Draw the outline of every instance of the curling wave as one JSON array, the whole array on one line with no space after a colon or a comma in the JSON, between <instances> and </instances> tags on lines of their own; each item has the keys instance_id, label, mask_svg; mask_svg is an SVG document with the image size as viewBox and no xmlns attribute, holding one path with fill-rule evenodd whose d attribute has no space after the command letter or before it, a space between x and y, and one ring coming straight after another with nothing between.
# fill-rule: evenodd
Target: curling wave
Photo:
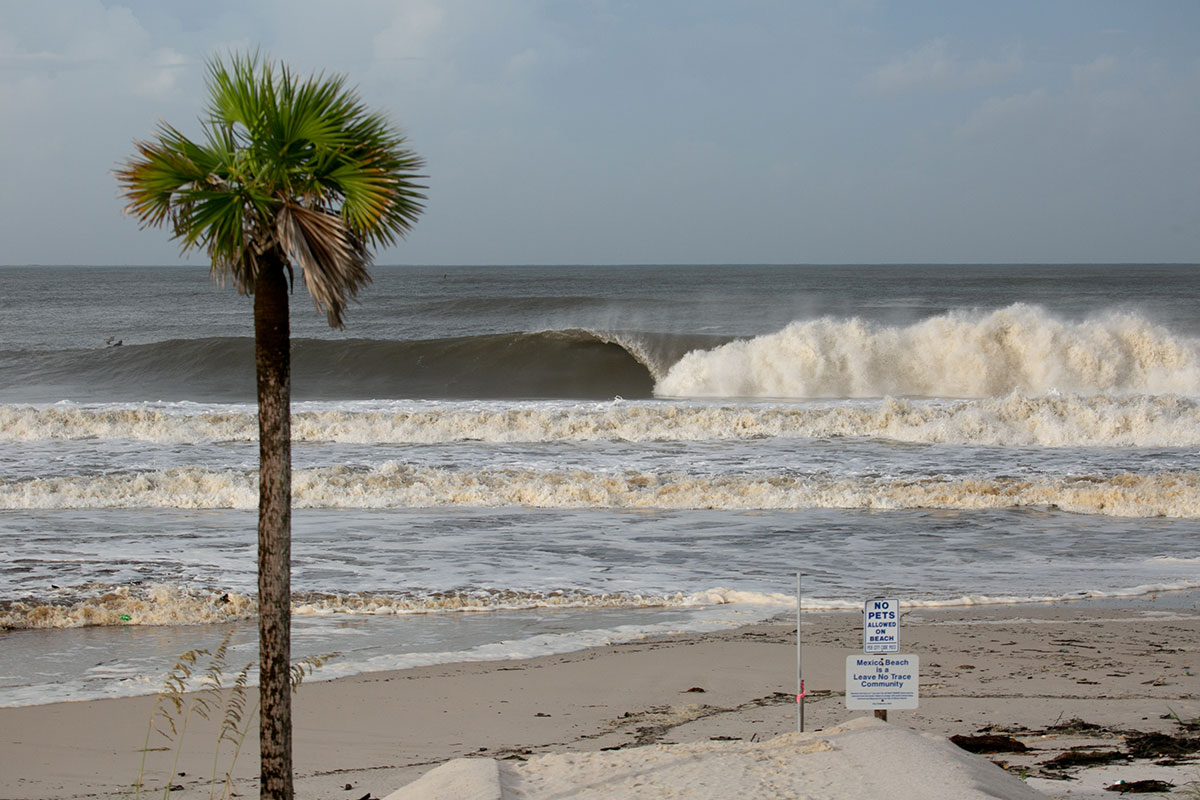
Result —
<instances>
[{"instance_id":1,"label":"curling wave","mask_svg":"<svg viewBox=\"0 0 1200 800\"><path fill-rule=\"evenodd\" d=\"M418 341L293 339L293 394L295 399L470 398L610 399L614 396L650 398L655 378L686 351L717 342L713 337L602 333L576 329L539 332L497 334ZM0 374L4 387L1 397L18 402L52 402L71 397L105 401L187 400L214 402L249 402L255 400L253 342L247 338L207 338L85 350L38 352L0 352Z\"/></svg>"},{"instance_id":2,"label":"curling wave","mask_svg":"<svg viewBox=\"0 0 1200 800\"><path fill-rule=\"evenodd\" d=\"M739 340L693 333L599 332L578 329L496 334L417 341L296 339L293 343L294 398L298 400L435 399L592 399L670 397L778 398L785 399L912 397L971 398L1065 394L1084 396L1134 394L1200 396L1200 343L1133 313L1111 313L1081 321L1065 321L1036 306L1019 304L991 312L953 311L906 326L887 326L855 319L826 318L795 322L775 333ZM243 337L169 341L95 350L0 352L0 397L8 402L52 402L74 397L96 402L170 400L249 402L254 400L252 341Z\"/></svg>"}]
</instances>

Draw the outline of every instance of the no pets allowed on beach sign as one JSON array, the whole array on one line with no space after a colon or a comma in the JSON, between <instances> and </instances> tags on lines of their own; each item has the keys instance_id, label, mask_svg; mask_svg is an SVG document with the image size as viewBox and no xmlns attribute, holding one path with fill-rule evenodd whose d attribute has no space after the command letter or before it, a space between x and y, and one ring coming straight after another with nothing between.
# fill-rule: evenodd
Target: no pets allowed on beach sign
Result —
<instances>
[{"instance_id":1,"label":"no pets allowed on beach sign","mask_svg":"<svg viewBox=\"0 0 1200 800\"><path fill-rule=\"evenodd\" d=\"M866 601L864 606L863 627L864 640L863 653L894 653L899 651L899 602L897 598L877 598Z\"/></svg>"},{"instance_id":2,"label":"no pets allowed on beach sign","mask_svg":"<svg viewBox=\"0 0 1200 800\"><path fill-rule=\"evenodd\" d=\"M863 648L865 655L846 657L846 707L850 710L873 710L886 713L886 709L917 709L919 697L919 659L917 655L899 655L899 602L897 598L878 598L865 601L863 615Z\"/></svg>"}]
</instances>

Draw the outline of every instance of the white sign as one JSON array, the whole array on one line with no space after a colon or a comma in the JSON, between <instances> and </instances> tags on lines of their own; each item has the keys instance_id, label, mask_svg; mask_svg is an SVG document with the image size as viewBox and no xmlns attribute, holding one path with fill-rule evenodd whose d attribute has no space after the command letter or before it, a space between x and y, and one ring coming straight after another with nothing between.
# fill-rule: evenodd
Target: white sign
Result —
<instances>
[{"instance_id":1,"label":"white sign","mask_svg":"<svg viewBox=\"0 0 1200 800\"><path fill-rule=\"evenodd\" d=\"M865 602L863 617L863 652L868 653L895 653L899 651L899 601L895 598L876 598Z\"/></svg>"},{"instance_id":2,"label":"white sign","mask_svg":"<svg viewBox=\"0 0 1200 800\"><path fill-rule=\"evenodd\" d=\"M915 655L897 655L849 655L846 660L846 708L850 710L895 709L918 709L919 691L919 657Z\"/></svg>"}]
</instances>

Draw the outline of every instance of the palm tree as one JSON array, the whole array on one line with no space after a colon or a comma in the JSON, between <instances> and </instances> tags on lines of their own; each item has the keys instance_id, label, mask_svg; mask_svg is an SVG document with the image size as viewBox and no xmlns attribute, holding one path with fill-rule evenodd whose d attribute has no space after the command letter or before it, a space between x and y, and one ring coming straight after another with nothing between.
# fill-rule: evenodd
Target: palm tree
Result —
<instances>
[{"instance_id":1,"label":"palm tree","mask_svg":"<svg viewBox=\"0 0 1200 800\"><path fill-rule=\"evenodd\" d=\"M201 141L194 141L162 121L151 141L135 141L136 153L115 171L129 212L145 227L167 225L185 253L202 247L211 259L211 275L221 283L230 278L241 293L253 295L260 450L258 546L261 796L289 800L292 794L290 667L290 519L291 513L289 285L298 266L312 298L333 327L342 328L344 307L370 279L371 247L391 245L408 232L423 209L419 171L424 163L383 115L366 109L342 76L313 75L300 80L284 64L272 65L256 53L207 63L208 104Z\"/></svg>"}]
</instances>

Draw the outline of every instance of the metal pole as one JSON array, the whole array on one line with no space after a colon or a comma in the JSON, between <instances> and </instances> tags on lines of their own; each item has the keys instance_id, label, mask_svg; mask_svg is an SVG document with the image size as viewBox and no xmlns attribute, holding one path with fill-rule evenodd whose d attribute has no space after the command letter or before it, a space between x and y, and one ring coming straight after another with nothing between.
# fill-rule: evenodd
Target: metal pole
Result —
<instances>
[{"instance_id":1,"label":"metal pole","mask_svg":"<svg viewBox=\"0 0 1200 800\"><path fill-rule=\"evenodd\" d=\"M797 678L798 682L797 695L797 724L799 732L804 732L805 720L805 698L806 694L803 676L802 657L801 612L801 572L796 572L796 581L797 611L796 623L797 655Z\"/></svg>"}]
</instances>

